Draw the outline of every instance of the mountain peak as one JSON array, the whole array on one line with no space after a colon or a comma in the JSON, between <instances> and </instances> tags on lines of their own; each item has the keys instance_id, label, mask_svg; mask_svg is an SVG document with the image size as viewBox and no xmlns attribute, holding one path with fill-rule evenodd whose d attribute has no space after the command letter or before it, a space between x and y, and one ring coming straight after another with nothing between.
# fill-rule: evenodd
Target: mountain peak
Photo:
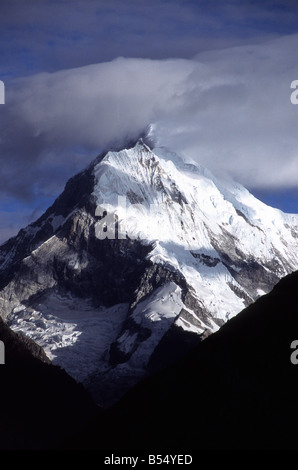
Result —
<instances>
[{"instance_id":1,"label":"mountain peak","mask_svg":"<svg viewBox=\"0 0 298 470\"><path fill-rule=\"evenodd\" d=\"M289 216L261 203L240 185L221 181L200 165L187 163L173 151L164 147L151 148L141 137L130 147L106 152L84 171L72 178L67 184L64 191L42 217L0 248L0 306L2 314L13 329L29 335L45 350L51 360L67 370L76 379L83 382L101 404L106 404L120 389L124 391L148 372L153 351L155 364L163 361L164 344L175 342L175 350L179 351L215 332L220 326L274 286L280 278L298 268L298 216Z\"/></svg>"}]
</instances>

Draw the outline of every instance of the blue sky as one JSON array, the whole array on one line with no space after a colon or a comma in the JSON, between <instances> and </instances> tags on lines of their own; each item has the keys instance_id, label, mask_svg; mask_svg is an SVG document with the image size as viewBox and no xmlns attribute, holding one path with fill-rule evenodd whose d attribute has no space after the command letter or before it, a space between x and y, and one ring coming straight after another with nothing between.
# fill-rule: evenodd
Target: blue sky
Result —
<instances>
[{"instance_id":1,"label":"blue sky","mask_svg":"<svg viewBox=\"0 0 298 470\"><path fill-rule=\"evenodd\" d=\"M298 108L290 103L290 82L298 78L298 71L295 61L295 46L298 41L298 8L293 1L271 0L255 1L221 0L154 0L150 2L141 0L0 0L0 78L6 85L6 104L0 106L0 243L43 212L61 191L67 179L83 168L106 146L129 135L135 136L150 122L155 122L158 141L173 146L214 171L230 173L264 202L287 212L298 212L297 175L297 140Z\"/></svg>"}]
</instances>

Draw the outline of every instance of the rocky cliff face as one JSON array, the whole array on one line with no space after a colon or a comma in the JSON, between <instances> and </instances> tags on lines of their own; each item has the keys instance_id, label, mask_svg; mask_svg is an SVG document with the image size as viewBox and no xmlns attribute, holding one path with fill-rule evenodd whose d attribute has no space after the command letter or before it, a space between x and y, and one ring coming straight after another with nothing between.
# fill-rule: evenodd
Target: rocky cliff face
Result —
<instances>
[{"instance_id":1,"label":"rocky cliff face","mask_svg":"<svg viewBox=\"0 0 298 470\"><path fill-rule=\"evenodd\" d=\"M171 360L169 350L176 357L179 349L184 352L192 345L212 333L246 306L271 289L281 277L298 268L298 217L282 213L261 203L240 185L219 181L207 170L197 165L186 164L180 157L164 148L150 149L141 139L132 148L104 153L83 172L71 179L60 196L41 218L0 247L0 310L2 318L16 331L21 331L31 337L41 346L52 361L65 369L92 392L98 403L107 405L116 400L130 387L146 374Z\"/></svg>"}]
</instances>

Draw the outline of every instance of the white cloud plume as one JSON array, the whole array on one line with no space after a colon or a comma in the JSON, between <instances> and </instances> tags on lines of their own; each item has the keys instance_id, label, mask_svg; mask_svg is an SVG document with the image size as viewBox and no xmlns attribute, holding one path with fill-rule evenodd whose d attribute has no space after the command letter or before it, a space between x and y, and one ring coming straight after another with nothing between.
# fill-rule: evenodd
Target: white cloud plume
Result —
<instances>
[{"instance_id":1,"label":"white cloud plume","mask_svg":"<svg viewBox=\"0 0 298 470\"><path fill-rule=\"evenodd\" d=\"M202 53L191 60L185 59L152 60L119 58L110 62L52 73L43 73L16 81L6 94L6 112L2 114L2 124L0 134L2 176L0 183L2 190L19 191L22 185L35 187L45 168L50 164L53 176L67 166L69 176L77 168L85 166L84 153L95 156L100 150L114 141L136 136L150 123L155 123L155 135L160 145L169 145L215 171L226 171L249 187L284 187L297 185L298 177L298 108L290 102L290 83L298 77L298 68L293 57L298 38L297 34L258 45L236 47L217 51ZM35 170L20 179L14 176L27 162ZM78 154L74 151L78 148L82 149Z\"/></svg>"}]
</instances>

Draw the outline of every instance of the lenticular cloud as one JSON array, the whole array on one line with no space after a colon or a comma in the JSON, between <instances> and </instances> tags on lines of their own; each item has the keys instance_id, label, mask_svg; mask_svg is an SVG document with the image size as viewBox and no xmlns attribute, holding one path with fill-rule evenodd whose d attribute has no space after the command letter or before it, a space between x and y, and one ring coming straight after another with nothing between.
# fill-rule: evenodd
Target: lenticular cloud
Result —
<instances>
[{"instance_id":1,"label":"lenticular cloud","mask_svg":"<svg viewBox=\"0 0 298 470\"><path fill-rule=\"evenodd\" d=\"M2 173L0 184L4 190L9 183L11 192L19 193L37 183L39 176L50 165L52 174L63 174L63 167L67 168L67 174L71 174L75 155L75 165L83 167L86 163L86 155L91 153L95 155L102 149L131 138L135 138L151 123L152 134L158 145L165 145L184 153L186 158L193 159L217 172L227 172L244 184L250 187L282 187L296 184L298 177L297 137L298 109L290 101L291 91L290 84L298 75L298 71L288 51L292 50L297 41L297 34L260 45L235 47L224 50L204 52L191 60L182 59L160 60L118 58L110 62L52 73L44 73L16 81L7 93L6 113L1 126L0 142ZM29 173L21 179L17 176L23 168L25 160L33 169L34 183ZM7 162L14 162L13 172Z\"/></svg>"}]
</instances>

